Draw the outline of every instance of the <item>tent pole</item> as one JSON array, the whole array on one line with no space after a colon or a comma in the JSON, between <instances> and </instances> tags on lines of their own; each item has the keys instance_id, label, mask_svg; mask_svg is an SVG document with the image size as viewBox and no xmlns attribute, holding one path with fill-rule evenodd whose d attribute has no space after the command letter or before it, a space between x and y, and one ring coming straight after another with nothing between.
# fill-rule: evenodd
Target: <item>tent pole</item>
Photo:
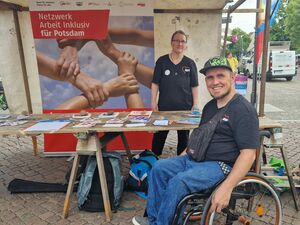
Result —
<instances>
[{"instance_id":1,"label":"tent pole","mask_svg":"<svg viewBox=\"0 0 300 225\"><path fill-rule=\"evenodd\" d=\"M20 29L18 13L18 10L14 9L13 8L14 24L15 22L16 33L19 51L20 53L20 57L21 65L23 73L23 77L25 89L26 98L28 111L29 114L32 114L33 112L32 106L31 97L29 86L28 76L25 63L25 58L23 48L22 38ZM33 150L34 155L36 156L38 151L37 143L37 139L34 135L32 138Z\"/></svg>"},{"instance_id":2,"label":"tent pole","mask_svg":"<svg viewBox=\"0 0 300 225\"><path fill-rule=\"evenodd\" d=\"M265 96L266 76L267 65L268 51L269 32L270 24L270 14L271 4L271 0L267 0L266 2L265 21L264 37L263 48L262 63L261 80L260 94L259 109L259 115L260 117L264 116L264 112Z\"/></svg>"},{"instance_id":3,"label":"tent pole","mask_svg":"<svg viewBox=\"0 0 300 225\"><path fill-rule=\"evenodd\" d=\"M251 100L251 102L254 107L257 108L257 66L256 62L257 58L256 54L257 50L257 44L258 30L257 32L259 25L259 13L257 10L256 15L256 20L254 45L254 50L253 67L252 85ZM256 8L259 9L260 1L262 0L257 0Z\"/></svg>"}]
</instances>

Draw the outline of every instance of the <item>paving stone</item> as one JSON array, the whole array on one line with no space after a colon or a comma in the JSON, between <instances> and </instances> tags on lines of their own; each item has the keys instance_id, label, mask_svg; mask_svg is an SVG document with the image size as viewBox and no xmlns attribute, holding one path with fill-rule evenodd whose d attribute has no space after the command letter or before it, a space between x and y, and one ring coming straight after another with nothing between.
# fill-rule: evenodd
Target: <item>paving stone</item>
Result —
<instances>
[{"instance_id":1,"label":"paving stone","mask_svg":"<svg viewBox=\"0 0 300 225\"><path fill-rule=\"evenodd\" d=\"M131 220L133 216L143 214L146 203L147 202L131 192L124 192L121 205L123 209L114 214L112 222L107 222L103 213L92 213L79 211L77 207L76 194L72 195L68 219L62 219L62 213L65 193L45 193L23 194L10 194L7 190L7 186L13 178L19 178L44 182L63 182L65 173L69 170L71 163L66 161L69 158L63 157L57 157L45 158L41 152L37 156L33 156L31 143L31 138L25 137L15 138L17 137L10 136L0 139L0 225L22 225L24 224L49 225L53 224L58 225L95 225L122 225L131 224ZM300 163L300 122L281 122L283 126L285 148L292 168ZM294 203L290 191L280 195L283 206L283 214L284 224L291 225L298 225L300 220L300 213L295 210ZM177 136L176 132L171 131L168 136L162 158L164 158L176 155ZM280 158L280 153L275 149L269 149L266 151L268 159L273 156ZM125 156L122 165L123 174L127 175L129 168L128 160ZM38 137L39 149L43 148L43 139Z\"/></svg>"}]
</instances>

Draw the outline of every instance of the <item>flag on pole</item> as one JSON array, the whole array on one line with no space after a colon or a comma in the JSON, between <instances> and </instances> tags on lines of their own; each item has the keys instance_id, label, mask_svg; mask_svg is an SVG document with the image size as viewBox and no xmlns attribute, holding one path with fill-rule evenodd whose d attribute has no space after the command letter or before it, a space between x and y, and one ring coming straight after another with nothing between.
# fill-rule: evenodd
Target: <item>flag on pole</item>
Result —
<instances>
[{"instance_id":1,"label":"flag on pole","mask_svg":"<svg viewBox=\"0 0 300 225\"><path fill-rule=\"evenodd\" d=\"M257 34L256 45L256 62L254 63L258 64L259 61L262 53L263 45L264 34L265 24L265 16L266 0L260 0L259 7L260 10L264 10L263 11L262 13L259 13L258 24L257 31L256 29ZM270 28L274 22L282 0L272 0L271 3L271 10L270 17L271 15L270 22Z\"/></svg>"}]
</instances>

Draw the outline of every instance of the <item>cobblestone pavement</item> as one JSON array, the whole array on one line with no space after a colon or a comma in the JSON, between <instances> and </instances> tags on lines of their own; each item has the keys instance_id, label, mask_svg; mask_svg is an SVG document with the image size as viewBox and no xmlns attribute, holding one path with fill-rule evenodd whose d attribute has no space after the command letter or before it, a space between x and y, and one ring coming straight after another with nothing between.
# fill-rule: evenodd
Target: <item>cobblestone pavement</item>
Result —
<instances>
[{"instance_id":1,"label":"cobblestone pavement","mask_svg":"<svg viewBox=\"0 0 300 225\"><path fill-rule=\"evenodd\" d=\"M41 153L37 156L33 156L32 152L31 139L27 137L17 138L13 136L0 138L0 225L19 225L28 224L42 225L46 224L65 225L69 224L76 225L108 224L119 225L131 224L131 218L135 215L142 214L145 206L145 201L133 193L128 192L124 192L122 202L122 209L113 215L113 219L110 223L105 221L104 213L91 213L79 211L77 207L75 193L72 197L71 205L68 218L64 219L62 216L63 205L65 193L45 193L23 194L10 194L7 190L7 186L12 179L17 178L43 182L48 182L59 183L63 181L66 172L72 164L66 160L69 158L63 157L54 158L52 157L45 158ZM290 122L282 122L284 129L284 139L288 157L291 167L300 163L300 121ZM283 224L287 224L300 225L300 214L295 209L290 191L281 195L281 199L283 204ZM176 133L170 132L165 148L163 157L167 157L174 154L176 147ZM273 156L280 157L279 152L271 149L267 151L268 157ZM128 164L125 160L123 167L123 172L128 170ZM38 139L39 149L42 149L42 140Z\"/></svg>"}]
</instances>

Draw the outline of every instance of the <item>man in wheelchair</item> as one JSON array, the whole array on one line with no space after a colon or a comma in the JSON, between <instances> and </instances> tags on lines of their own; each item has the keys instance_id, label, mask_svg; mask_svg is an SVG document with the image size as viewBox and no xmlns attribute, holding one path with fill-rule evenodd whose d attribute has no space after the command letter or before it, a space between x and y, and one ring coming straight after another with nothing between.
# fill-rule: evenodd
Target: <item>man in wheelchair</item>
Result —
<instances>
[{"instance_id":1,"label":"man in wheelchair","mask_svg":"<svg viewBox=\"0 0 300 225\"><path fill-rule=\"evenodd\" d=\"M220 211L229 204L230 197L233 189L244 177L252 166L256 156L256 151L259 147L259 124L257 114L255 109L243 96L236 94L235 87L235 76L226 58L220 57L215 57L208 60L200 71L204 75L207 88L213 99L206 104L203 111L199 128L196 128L190 136L189 144L184 153L180 156L159 160L152 169L148 181L149 185L148 190L147 213L149 218L137 216L132 219L133 224L138 225L144 224L157 225L167 225L171 224L177 205L182 198L191 193L199 192L210 188L214 186L227 175L226 179L218 187L213 196L211 203L210 211L222 212Z\"/></svg>"}]
</instances>

